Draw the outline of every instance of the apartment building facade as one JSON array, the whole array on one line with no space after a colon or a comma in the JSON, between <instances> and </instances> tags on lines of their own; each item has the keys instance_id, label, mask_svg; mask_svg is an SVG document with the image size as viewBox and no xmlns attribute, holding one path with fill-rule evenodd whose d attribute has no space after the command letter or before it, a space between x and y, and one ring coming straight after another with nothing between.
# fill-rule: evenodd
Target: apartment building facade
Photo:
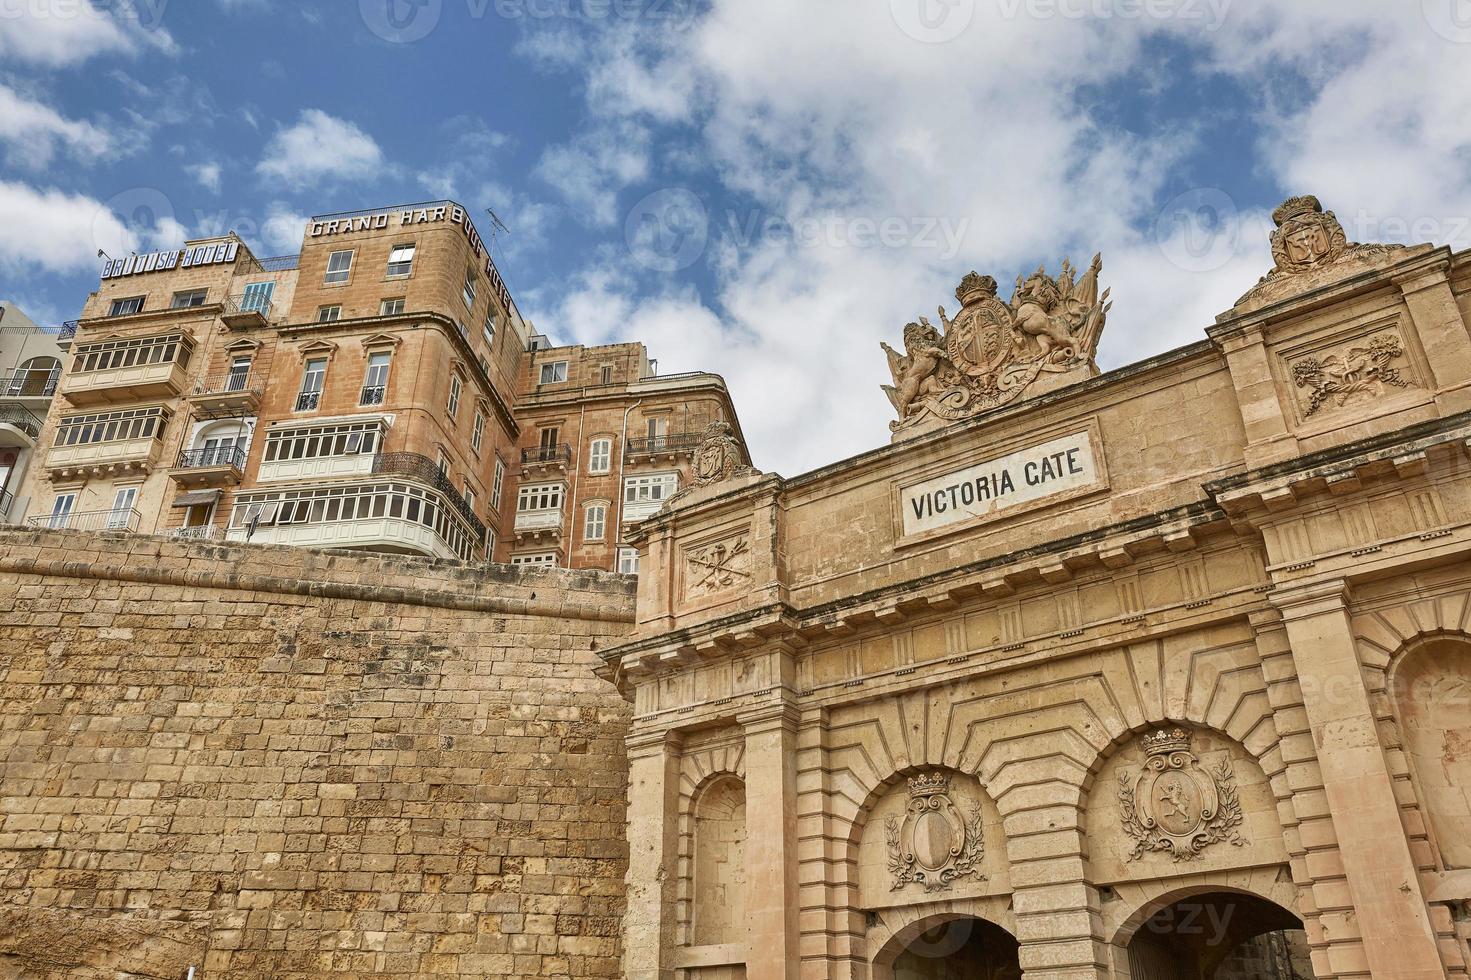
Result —
<instances>
[{"instance_id":1,"label":"apartment building facade","mask_svg":"<svg viewBox=\"0 0 1471 980\"><path fill-rule=\"evenodd\" d=\"M557 351L539 351L466 208L445 201L324 215L309 220L298 256L261 260L236 236L188 242L182 250L108 260L69 341L56 401L36 439L42 458L26 479L32 523L43 526L159 533L195 538L381 551L464 561L617 568L617 529L629 523L601 461L616 452L623 472L626 444L620 427L614 446L580 440L563 453L528 454L553 427L558 441L573 431L545 420L589 414L564 396L593 398L595 419L636 406L644 432L664 431L644 416L735 418L722 381L708 374L657 382L640 344L566 349L544 384L539 370ZM602 539L586 537L600 525L577 524L583 469L605 496ZM619 365L615 384L585 385L583 362ZM690 450L660 454L677 487ZM697 398L701 411L689 416L683 398Z\"/></svg>"},{"instance_id":2,"label":"apartment building facade","mask_svg":"<svg viewBox=\"0 0 1471 980\"><path fill-rule=\"evenodd\" d=\"M11 302L0 300L0 524L19 524L27 512L29 499L22 491L61 372L60 335L69 327L55 328L39 326Z\"/></svg>"}]
</instances>

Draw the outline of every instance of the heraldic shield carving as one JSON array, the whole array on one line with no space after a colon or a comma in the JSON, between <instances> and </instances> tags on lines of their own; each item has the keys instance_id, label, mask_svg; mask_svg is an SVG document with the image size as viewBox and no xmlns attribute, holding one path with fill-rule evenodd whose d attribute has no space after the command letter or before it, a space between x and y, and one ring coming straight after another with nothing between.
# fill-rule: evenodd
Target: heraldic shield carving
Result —
<instances>
[{"instance_id":1,"label":"heraldic shield carving","mask_svg":"<svg viewBox=\"0 0 1471 980\"><path fill-rule=\"evenodd\" d=\"M1229 760L1223 759L1217 766L1206 768L1191 749L1191 734L1180 728L1151 732L1140 740L1148 759L1138 772L1125 769L1119 772L1119 795L1123 828L1135 843L1128 860L1138 860L1147 852L1168 851L1176 862L1196 860L1205 848L1220 841L1243 847L1245 843L1236 829L1244 820Z\"/></svg>"},{"instance_id":2,"label":"heraldic shield carving","mask_svg":"<svg viewBox=\"0 0 1471 980\"><path fill-rule=\"evenodd\" d=\"M922 884L928 893L949 890L956 879L972 875L984 880L977 867L984 855L981 803L976 799L957 798L965 812L949 796L949 775L931 770L908 779L910 800L902 818L890 815L885 824L888 853L888 868L893 877L892 891L897 891L912 883Z\"/></svg>"}]
</instances>

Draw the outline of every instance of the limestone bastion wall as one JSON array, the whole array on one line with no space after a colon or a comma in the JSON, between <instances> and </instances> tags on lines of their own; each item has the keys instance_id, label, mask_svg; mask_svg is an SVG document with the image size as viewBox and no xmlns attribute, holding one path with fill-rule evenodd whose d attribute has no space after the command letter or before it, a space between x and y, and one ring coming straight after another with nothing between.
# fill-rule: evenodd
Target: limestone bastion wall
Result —
<instances>
[{"instance_id":1,"label":"limestone bastion wall","mask_svg":"<svg viewBox=\"0 0 1471 980\"><path fill-rule=\"evenodd\" d=\"M629 630L633 617L633 581L601 573L513 569L272 547L193 544L139 535L0 530L0 978L184 978L191 965L199 978L397 976L590 977L617 976L624 881L628 707L612 686L592 675L598 650Z\"/></svg>"}]
</instances>

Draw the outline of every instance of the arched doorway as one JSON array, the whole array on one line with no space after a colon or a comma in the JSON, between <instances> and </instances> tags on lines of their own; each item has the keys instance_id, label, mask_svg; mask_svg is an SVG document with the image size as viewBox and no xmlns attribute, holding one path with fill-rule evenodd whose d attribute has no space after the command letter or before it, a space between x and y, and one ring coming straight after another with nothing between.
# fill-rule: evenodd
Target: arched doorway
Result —
<instances>
[{"instance_id":1,"label":"arched doorway","mask_svg":"<svg viewBox=\"0 0 1471 980\"><path fill-rule=\"evenodd\" d=\"M1314 980L1303 924L1294 914L1271 901L1249 894L1220 891L1189 895L1153 912L1135 931L1127 946L1130 980Z\"/></svg>"},{"instance_id":2,"label":"arched doorway","mask_svg":"<svg viewBox=\"0 0 1471 980\"><path fill-rule=\"evenodd\" d=\"M895 935L875 962L875 977L896 980L1021 980L1022 974L1019 962L1019 945L1016 939L1004 929L986 920L969 916L952 915L932 917L913 924Z\"/></svg>"}]
</instances>

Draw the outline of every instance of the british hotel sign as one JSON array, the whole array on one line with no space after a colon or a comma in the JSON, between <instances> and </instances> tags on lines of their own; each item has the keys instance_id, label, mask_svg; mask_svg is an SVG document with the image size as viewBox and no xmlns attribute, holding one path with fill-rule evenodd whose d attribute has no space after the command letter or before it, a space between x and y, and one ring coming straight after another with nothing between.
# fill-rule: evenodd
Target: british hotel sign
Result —
<instances>
[{"instance_id":1,"label":"british hotel sign","mask_svg":"<svg viewBox=\"0 0 1471 980\"><path fill-rule=\"evenodd\" d=\"M1086 429L959 469L900 490L903 537L921 536L953 525L990 518L1009 511L1100 488L1106 481L1093 434Z\"/></svg>"}]
</instances>

